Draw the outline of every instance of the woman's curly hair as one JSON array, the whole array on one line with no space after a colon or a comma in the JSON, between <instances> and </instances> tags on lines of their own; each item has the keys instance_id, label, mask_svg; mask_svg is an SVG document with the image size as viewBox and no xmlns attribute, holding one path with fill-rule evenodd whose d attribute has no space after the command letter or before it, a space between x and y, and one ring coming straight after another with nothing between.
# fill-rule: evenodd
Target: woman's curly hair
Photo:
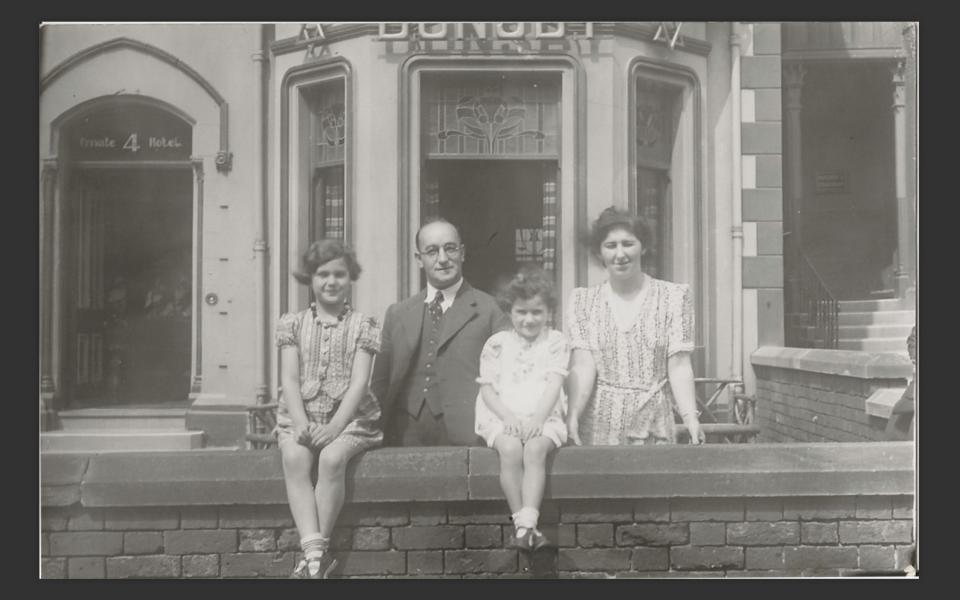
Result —
<instances>
[{"instance_id":1,"label":"woman's curly hair","mask_svg":"<svg viewBox=\"0 0 960 600\"><path fill-rule=\"evenodd\" d=\"M605 209L592 224L589 239L589 246L592 253L598 259L601 255L601 247L609 232L615 228L623 228L633 233L640 242L644 250L652 240L651 230L648 221L643 217L611 206Z\"/></svg>"}]
</instances>

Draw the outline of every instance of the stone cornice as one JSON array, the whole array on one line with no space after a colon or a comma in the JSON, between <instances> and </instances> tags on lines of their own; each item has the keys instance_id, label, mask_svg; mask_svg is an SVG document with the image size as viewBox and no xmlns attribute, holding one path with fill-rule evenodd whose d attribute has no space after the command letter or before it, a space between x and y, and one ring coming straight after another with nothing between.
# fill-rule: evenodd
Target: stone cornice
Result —
<instances>
[{"instance_id":1,"label":"stone cornice","mask_svg":"<svg viewBox=\"0 0 960 600\"><path fill-rule=\"evenodd\" d=\"M765 346L757 349L751 356L751 361L754 366L762 366L852 377L862 379L906 379L913 375L913 366L906 353L902 354L889 352L872 352L840 350L793 348Z\"/></svg>"},{"instance_id":2,"label":"stone cornice","mask_svg":"<svg viewBox=\"0 0 960 600\"><path fill-rule=\"evenodd\" d=\"M908 442L844 444L736 444L732 445L562 448L549 460L546 499L557 499L886 495L910 495L914 488L914 447ZM41 456L42 505L63 506L79 503L87 507L287 504L278 450L253 451L202 450L179 452L108 453L92 455L45 454ZM502 500L498 474L498 457L491 448L434 448L383 448L367 452L347 468L347 501L355 503Z\"/></svg>"}]
</instances>

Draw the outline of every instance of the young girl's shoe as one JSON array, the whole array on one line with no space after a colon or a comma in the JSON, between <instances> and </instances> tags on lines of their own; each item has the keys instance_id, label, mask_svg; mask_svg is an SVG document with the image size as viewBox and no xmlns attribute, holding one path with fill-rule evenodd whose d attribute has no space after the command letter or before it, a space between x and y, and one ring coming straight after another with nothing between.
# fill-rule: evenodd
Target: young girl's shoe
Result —
<instances>
[{"instance_id":1,"label":"young girl's shoe","mask_svg":"<svg viewBox=\"0 0 960 600\"><path fill-rule=\"evenodd\" d=\"M529 550L534 551L539 550L539 549L550 545L549 539L541 532L537 529L531 529L527 535L528 545Z\"/></svg>"},{"instance_id":2,"label":"young girl's shoe","mask_svg":"<svg viewBox=\"0 0 960 600\"><path fill-rule=\"evenodd\" d=\"M514 529L514 535L506 542L506 547L524 551L530 550L530 536L533 530L528 528L519 527Z\"/></svg>"},{"instance_id":3,"label":"young girl's shoe","mask_svg":"<svg viewBox=\"0 0 960 600\"><path fill-rule=\"evenodd\" d=\"M297 566L291 576L292 579L327 579L332 571L336 566L338 561L331 556L329 552L324 552L319 558L303 559Z\"/></svg>"}]
</instances>

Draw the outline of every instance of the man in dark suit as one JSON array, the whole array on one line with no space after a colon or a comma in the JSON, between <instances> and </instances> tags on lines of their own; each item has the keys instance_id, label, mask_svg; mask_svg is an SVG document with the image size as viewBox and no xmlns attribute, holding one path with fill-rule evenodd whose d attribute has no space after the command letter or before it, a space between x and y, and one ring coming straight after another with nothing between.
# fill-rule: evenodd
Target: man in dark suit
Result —
<instances>
[{"instance_id":1,"label":"man in dark suit","mask_svg":"<svg viewBox=\"0 0 960 600\"><path fill-rule=\"evenodd\" d=\"M414 296L389 307L384 318L381 351L376 360L371 381L371 389L381 403L386 444L408 446L475 445L478 439L474 431L475 403L478 391L479 359L484 343L494 333L509 326L509 320L490 295L472 286L461 277L465 251L459 232L450 222L439 219L423 225L416 235L416 259L427 280L427 288Z\"/></svg>"}]
</instances>

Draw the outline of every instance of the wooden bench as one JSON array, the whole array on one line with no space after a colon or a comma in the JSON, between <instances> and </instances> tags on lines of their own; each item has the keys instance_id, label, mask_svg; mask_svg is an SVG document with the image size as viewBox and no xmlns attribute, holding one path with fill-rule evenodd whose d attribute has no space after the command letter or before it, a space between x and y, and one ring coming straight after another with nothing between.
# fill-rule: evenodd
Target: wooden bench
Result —
<instances>
[{"instance_id":1,"label":"wooden bench","mask_svg":"<svg viewBox=\"0 0 960 600\"><path fill-rule=\"evenodd\" d=\"M732 403L725 407L720 406L719 401L728 387L741 385L742 381L738 379L700 377L695 379L696 397L698 409L698 417L707 442L744 443L753 442L760 431L755 418L755 399L744 394L732 393ZM684 440L687 432L674 406L677 423L678 439Z\"/></svg>"},{"instance_id":2,"label":"wooden bench","mask_svg":"<svg viewBox=\"0 0 960 600\"><path fill-rule=\"evenodd\" d=\"M694 378L697 395L698 415L708 443L745 443L754 441L761 430L755 421L755 401L752 397L737 393L732 394L733 402L725 411L718 403L726 389L732 385L740 385L742 381L735 379L707 378ZM249 449L265 449L276 445L276 439L272 432L276 424L277 402L263 404L247 407L248 421L248 431L246 438ZM685 439L687 432L674 408L678 425L677 432L680 440Z\"/></svg>"}]
</instances>

